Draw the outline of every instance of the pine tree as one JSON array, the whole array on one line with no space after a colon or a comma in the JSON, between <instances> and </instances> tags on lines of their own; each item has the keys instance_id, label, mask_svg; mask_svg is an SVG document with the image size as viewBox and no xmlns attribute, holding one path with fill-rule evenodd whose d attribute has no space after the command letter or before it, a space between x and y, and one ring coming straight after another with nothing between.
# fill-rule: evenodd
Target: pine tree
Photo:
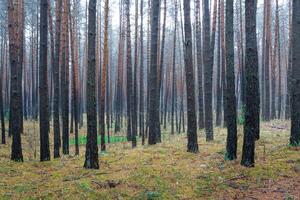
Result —
<instances>
[{"instance_id":1,"label":"pine tree","mask_svg":"<svg viewBox=\"0 0 300 200\"><path fill-rule=\"evenodd\" d=\"M246 48L245 71L245 115L244 134L244 138L242 156L241 165L248 167L254 167L255 143L256 136L259 134L259 114L260 110L259 106L259 102L258 63L257 47L256 24L256 20L257 0L245 0L245 11L246 37L245 35L246 43Z\"/></svg>"},{"instance_id":2,"label":"pine tree","mask_svg":"<svg viewBox=\"0 0 300 200\"><path fill-rule=\"evenodd\" d=\"M300 146L300 90L300 11L299 13L300 5L300 1L298 0L293 0L292 7L292 57L293 61L292 66L292 75L291 79L292 84L291 93L291 126L290 145L296 146Z\"/></svg>"},{"instance_id":3,"label":"pine tree","mask_svg":"<svg viewBox=\"0 0 300 200\"><path fill-rule=\"evenodd\" d=\"M89 0L88 31L89 32L88 37L88 62L86 91L87 91L86 97L87 103L87 139L86 148L84 168L97 169L99 168L98 152L97 139L97 122L96 105L95 82L95 73L96 69L95 62L95 47L96 25L96 0Z\"/></svg>"},{"instance_id":4,"label":"pine tree","mask_svg":"<svg viewBox=\"0 0 300 200\"><path fill-rule=\"evenodd\" d=\"M41 0L40 3L40 48L39 77L39 81L40 109L39 107L40 115L40 161L46 161L50 160L49 134L49 115L48 110L49 112L48 84L48 69L47 65L48 35L48 0Z\"/></svg>"}]
</instances>

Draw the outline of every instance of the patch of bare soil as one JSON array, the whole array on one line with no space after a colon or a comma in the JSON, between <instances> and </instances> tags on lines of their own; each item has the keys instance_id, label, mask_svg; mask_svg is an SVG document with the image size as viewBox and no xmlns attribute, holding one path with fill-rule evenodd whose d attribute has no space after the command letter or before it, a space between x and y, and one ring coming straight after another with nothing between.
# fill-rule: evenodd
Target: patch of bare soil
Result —
<instances>
[{"instance_id":1,"label":"patch of bare soil","mask_svg":"<svg viewBox=\"0 0 300 200\"><path fill-rule=\"evenodd\" d=\"M261 186L262 187L257 187L251 188L244 190L240 187L236 187L236 192L231 193L231 195L225 196L219 199L235 199L242 200L240 199L247 200L299 200L300 198L300 176L295 176L297 177L283 177L278 180L274 181L270 179L265 181L264 182Z\"/></svg>"}]
</instances>

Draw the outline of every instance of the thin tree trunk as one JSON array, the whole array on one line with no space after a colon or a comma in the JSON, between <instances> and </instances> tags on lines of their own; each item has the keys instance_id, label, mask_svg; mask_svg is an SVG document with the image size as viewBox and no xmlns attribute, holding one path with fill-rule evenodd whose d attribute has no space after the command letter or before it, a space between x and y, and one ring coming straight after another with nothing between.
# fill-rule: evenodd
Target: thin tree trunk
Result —
<instances>
[{"instance_id":1,"label":"thin tree trunk","mask_svg":"<svg viewBox=\"0 0 300 200\"><path fill-rule=\"evenodd\" d=\"M184 21L185 43L185 66L186 80L189 80L186 82L187 100L187 119L188 123L187 134L188 138L187 151L190 152L196 153L200 150L198 150L197 129L196 115L195 100L195 81L193 69L192 48L192 32L191 28L190 9L190 0L184 0Z\"/></svg>"}]
</instances>

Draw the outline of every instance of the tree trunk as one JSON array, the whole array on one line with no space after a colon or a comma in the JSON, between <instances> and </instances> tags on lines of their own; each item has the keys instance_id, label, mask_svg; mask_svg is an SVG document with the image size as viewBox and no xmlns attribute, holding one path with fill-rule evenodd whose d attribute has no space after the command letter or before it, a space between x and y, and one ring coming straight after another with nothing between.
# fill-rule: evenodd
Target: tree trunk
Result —
<instances>
[{"instance_id":1,"label":"tree trunk","mask_svg":"<svg viewBox=\"0 0 300 200\"><path fill-rule=\"evenodd\" d=\"M20 79L18 71L21 70L18 56L20 55L18 53L19 49L19 45L17 41L18 35L18 31L19 23L17 18L17 14L18 10L16 9L17 5L14 5L13 0L8 0L8 16L9 38L9 50L11 70L10 99L10 132L12 136L11 160L19 162L23 162L23 158L21 142L21 137L20 116L20 111L19 98L21 98L19 93L20 91L18 87L19 79Z\"/></svg>"},{"instance_id":2,"label":"tree trunk","mask_svg":"<svg viewBox=\"0 0 300 200\"><path fill-rule=\"evenodd\" d=\"M256 24L256 18L257 0L246 0L245 5L246 43L246 49L245 72L245 114L244 137L244 141L243 145L241 165L248 167L254 167L255 143L255 138L259 133L259 102L258 63L257 47Z\"/></svg>"},{"instance_id":3,"label":"tree trunk","mask_svg":"<svg viewBox=\"0 0 300 200\"><path fill-rule=\"evenodd\" d=\"M41 0L40 3L40 51L39 74L39 85L40 105L39 109L40 113L40 150L40 161L50 161L49 133L49 113L48 105L49 107L48 89L47 56L48 44L47 46L48 40L48 0Z\"/></svg>"},{"instance_id":4,"label":"tree trunk","mask_svg":"<svg viewBox=\"0 0 300 200\"><path fill-rule=\"evenodd\" d=\"M106 77L107 73L108 57L108 18L109 0L105 0L104 13L105 11L104 22L104 42L103 53L104 51L102 68L101 85L101 89L100 108L100 126L101 144L101 151L105 151L106 150L105 141L105 103L106 85L107 78Z\"/></svg>"},{"instance_id":5,"label":"tree trunk","mask_svg":"<svg viewBox=\"0 0 300 200\"><path fill-rule=\"evenodd\" d=\"M213 116L212 107L212 70L213 72L212 65L213 55L210 54L213 52L214 45L211 45L211 41L214 41L214 37L210 37L210 19L209 6L209 2L208 0L204 0L204 8L203 21L204 25L203 29L203 42L204 56L203 54L204 60L204 71L205 93L204 97L205 105L205 124L206 140L208 141L213 140L213 127L212 114Z\"/></svg>"},{"instance_id":6,"label":"tree trunk","mask_svg":"<svg viewBox=\"0 0 300 200\"><path fill-rule=\"evenodd\" d=\"M150 47L151 54L150 65L149 84L151 85L148 85L149 89L149 132L148 145L152 145L157 143L157 136L159 132L159 127L157 127L159 124L159 104L157 96L158 94L158 85L157 62L158 32L158 23L159 9L160 5L159 4L159 0L151 0L152 9L151 14L151 23L150 21L151 29L151 49Z\"/></svg>"},{"instance_id":7,"label":"tree trunk","mask_svg":"<svg viewBox=\"0 0 300 200\"><path fill-rule=\"evenodd\" d=\"M96 24L96 0L89 0L88 31L89 32L88 37L88 62L86 91L87 91L86 97L87 103L87 140L86 147L85 160L84 167L91 169L99 169L98 151L97 140L97 122L96 105L95 82L95 74L96 70L95 61L95 46Z\"/></svg>"},{"instance_id":8,"label":"tree trunk","mask_svg":"<svg viewBox=\"0 0 300 200\"><path fill-rule=\"evenodd\" d=\"M145 141L144 122L144 68L143 61L144 57L143 44L143 7L144 3L143 0L141 0L140 4L140 15L141 19L140 32L140 90L139 115L140 130L140 134L142 137L142 144L143 146Z\"/></svg>"},{"instance_id":9,"label":"tree trunk","mask_svg":"<svg viewBox=\"0 0 300 200\"><path fill-rule=\"evenodd\" d=\"M266 25L265 52L265 57L264 64L265 70L264 68L265 84L265 108L264 119L267 121L271 120L270 119L270 77L269 73L270 65L270 57L271 51L270 44L272 40L271 29L271 5L270 0L265 0L266 8Z\"/></svg>"},{"instance_id":10,"label":"tree trunk","mask_svg":"<svg viewBox=\"0 0 300 200\"><path fill-rule=\"evenodd\" d=\"M60 133L60 122L59 115L60 95L60 87L59 89L60 81L59 76L60 66L59 62L60 58L60 49L61 49L60 45L60 41L61 33L60 35L61 27L61 16L62 0L57 0L56 3L56 34L55 39L56 37L55 44L55 49L54 70L53 68L54 74L54 96L53 107L53 111L54 141L54 158L59 158L60 156L60 146L61 142Z\"/></svg>"},{"instance_id":11,"label":"tree trunk","mask_svg":"<svg viewBox=\"0 0 300 200\"><path fill-rule=\"evenodd\" d=\"M226 43L226 81L227 85L226 90L226 102L227 110L226 108L227 113L226 118L227 132L226 155L225 159L232 160L237 159L237 135L236 112L236 107L235 84L234 60L234 39L233 18L234 12L233 0L226 0L226 33L225 37Z\"/></svg>"},{"instance_id":12,"label":"tree trunk","mask_svg":"<svg viewBox=\"0 0 300 200\"><path fill-rule=\"evenodd\" d=\"M292 84L291 99L291 126L290 145L295 146L299 146L300 144L300 122L299 124L300 118L300 11L299 13L300 7L300 1L298 0L293 0L292 7L293 8L292 13L292 57L293 61L292 66L292 75L291 79Z\"/></svg>"},{"instance_id":13,"label":"tree trunk","mask_svg":"<svg viewBox=\"0 0 300 200\"><path fill-rule=\"evenodd\" d=\"M187 117L188 125L187 132L188 140L187 151L190 152L196 153L200 150L198 150L197 131L197 127L195 107L195 89L194 82L195 82L193 69L192 46L192 33L191 29L190 8L190 0L184 0L184 21L185 43L185 66L186 80L189 80L186 82L187 100Z\"/></svg>"}]
</instances>

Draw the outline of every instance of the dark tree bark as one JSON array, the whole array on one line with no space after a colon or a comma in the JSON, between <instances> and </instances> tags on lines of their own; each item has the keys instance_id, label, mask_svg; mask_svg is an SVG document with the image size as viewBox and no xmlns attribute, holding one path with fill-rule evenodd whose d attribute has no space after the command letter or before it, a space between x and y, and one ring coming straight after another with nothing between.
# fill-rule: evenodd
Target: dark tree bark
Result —
<instances>
[{"instance_id":1,"label":"dark tree bark","mask_svg":"<svg viewBox=\"0 0 300 200\"><path fill-rule=\"evenodd\" d=\"M60 41L61 33L60 35L61 27L61 16L62 0L57 0L56 3L56 30L55 39L56 37L55 44L55 50L54 67L53 72L54 70L54 77L53 75L54 81L54 94L53 107L53 111L54 141L54 158L59 158L60 156L60 146L61 142L60 133L60 126L59 113L60 95L60 91L59 84L60 86L59 74L60 68L59 64L60 56Z\"/></svg>"},{"instance_id":2,"label":"dark tree bark","mask_svg":"<svg viewBox=\"0 0 300 200\"><path fill-rule=\"evenodd\" d=\"M69 49L68 32L69 34L68 22L69 0L64 0L63 3L62 24L62 33L61 37L62 37L61 41L62 49L62 55L61 61L62 59L61 72L61 101L62 123L62 140L63 154L69 154L69 86Z\"/></svg>"},{"instance_id":3,"label":"dark tree bark","mask_svg":"<svg viewBox=\"0 0 300 200\"><path fill-rule=\"evenodd\" d=\"M9 40L9 50L11 70L10 99L10 132L12 136L11 160L19 162L23 162L23 158L21 142L21 137L20 116L20 110L21 108L19 104L19 98L21 98L19 93L20 91L18 85L20 77L18 72L21 68L18 57L19 45L17 41L18 35L18 30L19 24L17 18L17 10L14 4L13 5L13 0L9 0L8 3L8 18Z\"/></svg>"},{"instance_id":4,"label":"dark tree bark","mask_svg":"<svg viewBox=\"0 0 300 200\"><path fill-rule=\"evenodd\" d=\"M40 113L40 121L39 119L40 125L40 161L50 161L49 135L49 110L48 105L49 107L48 88L48 76L47 78L48 72L47 64L48 36L48 0L41 0L40 3L40 51L39 74L39 85L40 105L39 109Z\"/></svg>"},{"instance_id":5,"label":"dark tree bark","mask_svg":"<svg viewBox=\"0 0 300 200\"><path fill-rule=\"evenodd\" d=\"M226 101L227 113L226 118L227 132L226 155L226 159L233 160L237 158L237 135L236 112L236 104L235 87L235 83L234 60L234 39L233 22L234 8L233 4L233 0L226 0L226 33L225 37L226 43L226 80L227 84L226 91Z\"/></svg>"},{"instance_id":6,"label":"dark tree bark","mask_svg":"<svg viewBox=\"0 0 300 200\"><path fill-rule=\"evenodd\" d=\"M185 43L185 70L186 76L187 106L187 117L188 125L187 132L188 140L187 151L195 153L199 151L198 149L197 132L197 127L195 107L195 89L194 82L195 82L193 69L192 46L192 32L191 28L190 9L190 0L184 0L184 21Z\"/></svg>"},{"instance_id":7,"label":"dark tree bark","mask_svg":"<svg viewBox=\"0 0 300 200\"><path fill-rule=\"evenodd\" d=\"M256 27L256 18L257 0L246 0L245 4L245 8L246 40L246 49L245 72L245 107L245 116L244 135L244 139L242 156L241 165L248 167L254 167L255 143L255 138L259 133L259 110L260 112L259 103L259 89L258 66L257 44Z\"/></svg>"},{"instance_id":8,"label":"dark tree bark","mask_svg":"<svg viewBox=\"0 0 300 200\"><path fill-rule=\"evenodd\" d=\"M95 61L95 47L96 25L96 0L90 0L89 2L88 33L89 31L88 38L88 62L86 91L87 91L86 97L87 103L87 140L86 147L85 160L84 167L90 169L99 169L98 151L97 140L97 122L96 105L95 82L95 74L96 70Z\"/></svg>"},{"instance_id":9,"label":"dark tree bark","mask_svg":"<svg viewBox=\"0 0 300 200\"><path fill-rule=\"evenodd\" d=\"M158 94L158 82L157 63L157 59L158 37L158 23L159 9L160 5L159 0L151 0L151 7L152 5L151 14L151 23L150 21L151 29L151 49L150 47L151 54L150 65L149 84L151 85L148 85L149 89L149 132L148 145L152 145L157 143L157 136L159 133L159 104L157 96Z\"/></svg>"},{"instance_id":10,"label":"dark tree bark","mask_svg":"<svg viewBox=\"0 0 300 200\"><path fill-rule=\"evenodd\" d=\"M292 7L293 8L292 13L292 75L291 79L292 84L291 99L291 126L290 145L295 146L300 146L300 11L299 13L300 7L300 1L298 0L293 0Z\"/></svg>"},{"instance_id":11,"label":"dark tree bark","mask_svg":"<svg viewBox=\"0 0 300 200\"><path fill-rule=\"evenodd\" d=\"M3 34L2 32L1 49L1 54L0 52L1 59L0 68L1 66L0 73L0 109L1 127L1 134L2 132L1 138L1 142L2 144L6 144L5 128L4 113L3 96L3 86L4 68L5 50L6 52L5 43L6 43L4 35L6 35L6 31L5 30Z\"/></svg>"},{"instance_id":12,"label":"dark tree bark","mask_svg":"<svg viewBox=\"0 0 300 200\"><path fill-rule=\"evenodd\" d=\"M127 55L126 60L127 68L126 73L127 71L127 139L128 141L132 141L132 108L133 104L132 99L132 67L131 48L131 39L130 20L130 4L129 0L126 0L125 3L125 9L127 25L126 35L127 39Z\"/></svg>"},{"instance_id":13,"label":"dark tree bark","mask_svg":"<svg viewBox=\"0 0 300 200\"><path fill-rule=\"evenodd\" d=\"M212 109L212 73L211 56L213 55L209 55L212 53L211 48L214 48L210 43L211 40L215 40L210 38L210 21L209 4L208 0L204 0L204 5L203 21L204 25L203 30L203 46L204 52L203 56L204 64L204 80L205 86L204 90L205 92L204 96L205 112L205 124L206 140L208 141L213 140L213 127L212 114L213 116Z\"/></svg>"}]
</instances>

